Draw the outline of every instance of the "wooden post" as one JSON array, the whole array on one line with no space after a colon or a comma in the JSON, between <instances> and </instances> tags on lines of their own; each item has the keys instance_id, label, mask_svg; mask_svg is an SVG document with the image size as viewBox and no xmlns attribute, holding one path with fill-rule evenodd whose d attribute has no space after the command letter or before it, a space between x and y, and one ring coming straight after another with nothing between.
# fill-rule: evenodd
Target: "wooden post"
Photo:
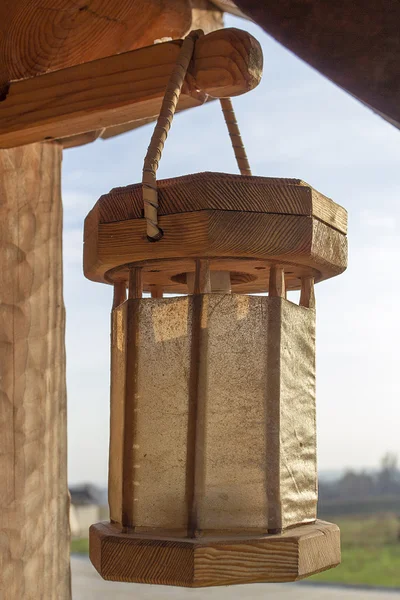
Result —
<instances>
[{"instance_id":1,"label":"wooden post","mask_svg":"<svg viewBox=\"0 0 400 600\"><path fill-rule=\"evenodd\" d=\"M270 267L269 288L269 296L274 297L280 297L285 298L286 296L284 270L282 267L278 267L274 265Z\"/></svg>"},{"instance_id":2,"label":"wooden post","mask_svg":"<svg viewBox=\"0 0 400 600\"><path fill-rule=\"evenodd\" d=\"M67 600L70 596L69 551L69 508L66 463L66 398L64 334L65 318L62 291L62 213L60 187L61 146L54 144L34 144L10 150L0 150L0 460L0 597L29 600L48 599Z\"/></svg>"}]
</instances>

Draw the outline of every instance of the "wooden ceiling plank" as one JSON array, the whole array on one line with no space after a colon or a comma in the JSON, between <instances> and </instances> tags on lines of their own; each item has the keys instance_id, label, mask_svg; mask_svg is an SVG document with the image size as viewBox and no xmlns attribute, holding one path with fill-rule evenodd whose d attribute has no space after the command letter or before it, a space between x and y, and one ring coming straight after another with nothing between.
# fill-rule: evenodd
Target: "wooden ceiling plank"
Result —
<instances>
[{"instance_id":1,"label":"wooden ceiling plank","mask_svg":"<svg viewBox=\"0 0 400 600\"><path fill-rule=\"evenodd\" d=\"M1 104L0 119L0 148L7 148L57 138L72 136L150 117L158 114L165 88L181 47L181 41L170 41L76 66L29 79L12 83L6 98ZM213 97L232 96L242 94L255 87L261 79L262 65L262 51L257 41L249 33L234 29L226 29L213 32L199 39L190 70L190 85L185 83L179 109L199 105L198 88Z\"/></svg>"},{"instance_id":2,"label":"wooden ceiling plank","mask_svg":"<svg viewBox=\"0 0 400 600\"><path fill-rule=\"evenodd\" d=\"M399 33L400 11L400 3L392 0L382 0L378 2L371 0L337 0L333 2L327 0L265 0L236 0L238 7L280 43L395 126L400 128L400 38Z\"/></svg>"}]
</instances>

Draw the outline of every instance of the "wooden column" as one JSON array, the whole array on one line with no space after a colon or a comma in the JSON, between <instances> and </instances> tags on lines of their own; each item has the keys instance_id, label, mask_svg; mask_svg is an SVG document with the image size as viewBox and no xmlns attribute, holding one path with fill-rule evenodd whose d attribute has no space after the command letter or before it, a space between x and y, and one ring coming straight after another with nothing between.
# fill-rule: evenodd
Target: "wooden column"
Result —
<instances>
[{"instance_id":1,"label":"wooden column","mask_svg":"<svg viewBox=\"0 0 400 600\"><path fill-rule=\"evenodd\" d=\"M0 151L0 456L0 597L29 600L48 599L67 600L70 596L69 551L69 510L66 463L66 396L64 335L65 319L62 290L62 213L60 183L62 151L58 144L37 144Z\"/></svg>"}]
</instances>

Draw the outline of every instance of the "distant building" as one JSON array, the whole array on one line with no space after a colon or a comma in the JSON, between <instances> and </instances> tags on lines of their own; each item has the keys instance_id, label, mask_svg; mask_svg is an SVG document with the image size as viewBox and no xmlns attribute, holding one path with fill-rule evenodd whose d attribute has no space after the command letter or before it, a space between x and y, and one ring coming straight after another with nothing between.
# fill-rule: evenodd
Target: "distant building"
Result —
<instances>
[{"instance_id":1,"label":"distant building","mask_svg":"<svg viewBox=\"0 0 400 600\"><path fill-rule=\"evenodd\" d=\"M95 523L104 520L108 520L109 516L109 511L108 506L107 495L107 491L91 484L83 484L81 485L71 486L69 489L71 498L70 511L70 524L72 537L79 538L84 538L88 537L89 526Z\"/></svg>"}]
</instances>

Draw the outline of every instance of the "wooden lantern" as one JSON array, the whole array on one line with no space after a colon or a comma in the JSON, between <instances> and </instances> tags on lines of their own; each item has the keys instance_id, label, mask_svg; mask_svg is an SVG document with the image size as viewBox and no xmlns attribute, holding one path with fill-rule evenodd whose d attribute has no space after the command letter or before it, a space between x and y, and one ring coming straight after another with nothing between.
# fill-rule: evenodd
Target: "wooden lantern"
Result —
<instances>
[{"instance_id":1,"label":"wooden lantern","mask_svg":"<svg viewBox=\"0 0 400 600\"><path fill-rule=\"evenodd\" d=\"M85 273L92 280L113 283L115 291L112 319L112 371L109 494L111 524L95 524L91 529L90 553L93 564L105 579L197 586L260 581L291 581L338 564L340 555L338 527L316 520L317 483L315 445L315 319L313 283L342 272L346 265L346 211L301 181L207 173L159 182L160 223L165 235L158 243L147 242L145 221L141 216L141 186L118 189L101 198L85 222ZM300 306L286 299L286 291L301 288ZM163 292L193 294L163 299ZM142 298L142 290L152 293L152 298ZM268 291L269 296L249 295Z\"/></svg>"},{"instance_id":2,"label":"wooden lantern","mask_svg":"<svg viewBox=\"0 0 400 600\"><path fill-rule=\"evenodd\" d=\"M340 544L338 526L316 520L317 486L315 404L315 328L314 283L336 275L347 267L346 211L301 180L204 173L155 182L155 172L161 153L160 135L150 143L149 153L158 148L158 160L145 161L143 183L115 189L100 199L85 220L84 269L88 279L113 285L111 376L111 428L109 474L110 523L93 524L90 531L90 558L104 579L197 587L251 582L292 581L339 564ZM299 306L286 299L286 291L301 289ZM151 298L142 298L142 291L151 292ZM248 170L242 159L241 172Z\"/></svg>"}]
</instances>

